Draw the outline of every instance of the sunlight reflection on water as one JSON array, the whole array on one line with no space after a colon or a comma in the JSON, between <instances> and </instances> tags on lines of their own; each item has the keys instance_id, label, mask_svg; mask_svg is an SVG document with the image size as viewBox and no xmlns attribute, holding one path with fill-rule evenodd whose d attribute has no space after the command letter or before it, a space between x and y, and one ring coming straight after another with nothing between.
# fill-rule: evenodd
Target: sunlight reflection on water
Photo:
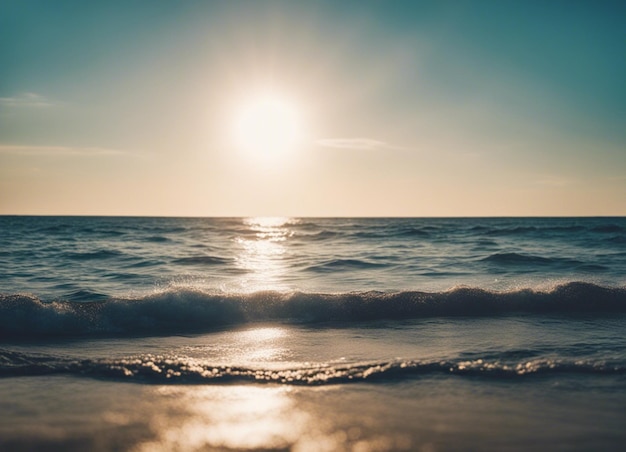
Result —
<instances>
[{"instance_id":1,"label":"sunlight reflection on water","mask_svg":"<svg viewBox=\"0 0 626 452\"><path fill-rule=\"evenodd\" d=\"M393 445L388 438L381 437L365 439L360 428L353 427L346 429L339 426L313 404L303 404L298 395L299 389L289 386L265 386L219 385L215 386L162 386L155 389L154 398L168 400L161 411L155 413L150 423L153 439L139 444L132 452L231 450L287 450L304 452L315 451L357 450L361 451L380 450L393 450ZM230 360L249 362L272 361L288 352L287 342L293 339L288 330L280 327L259 327L231 333L233 344ZM317 388L308 390L320 396L334 392L335 388Z\"/></svg>"},{"instance_id":2,"label":"sunlight reflection on water","mask_svg":"<svg viewBox=\"0 0 626 452\"><path fill-rule=\"evenodd\" d=\"M238 386L162 386L155 390L155 399L169 399L163 411L155 414L151 422L150 429L154 435L153 439L140 444L131 451L133 452L232 450L288 450L296 452L325 452L348 450L364 452L374 451L411 450L411 440L407 435L383 434L379 431L368 431L367 427L373 420L367 413L360 422L352 426L345 411L355 414L359 409L350 398L346 400L347 405L340 404L335 407L336 412L328 412L324 404L319 405L318 400L335 400L339 394L336 388L324 388L308 389L305 404L299 389L282 386Z\"/></svg>"},{"instance_id":3,"label":"sunlight reflection on water","mask_svg":"<svg viewBox=\"0 0 626 452\"><path fill-rule=\"evenodd\" d=\"M254 234L253 238L239 236L234 239L240 250L235 261L238 268L247 271L246 277L240 281L243 291L274 290L285 290L289 288L283 281L288 272L288 268L285 262L286 248L285 243L294 233L287 227L295 221L288 218L272 218L261 217L257 218L248 218L244 220L244 224Z\"/></svg>"},{"instance_id":4,"label":"sunlight reflection on water","mask_svg":"<svg viewBox=\"0 0 626 452\"><path fill-rule=\"evenodd\" d=\"M158 389L159 394L178 399L182 422L172 424L172 417L164 415L162 419L157 419L152 427L157 433L157 439L140 445L135 452L204 450L208 448L249 449L278 449L287 448L303 434L307 418L306 414L298 410L289 396L290 388L266 388L234 386L204 388L200 387L183 388L179 387L163 387Z\"/></svg>"},{"instance_id":5,"label":"sunlight reflection on water","mask_svg":"<svg viewBox=\"0 0 626 452\"><path fill-rule=\"evenodd\" d=\"M271 361L282 357L287 353L287 349L283 346L288 338L288 334L285 329L274 327L266 327L264 328L256 328L238 333L238 340L241 353L237 358L245 362L254 361Z\"/></svg>"}]
</instances>

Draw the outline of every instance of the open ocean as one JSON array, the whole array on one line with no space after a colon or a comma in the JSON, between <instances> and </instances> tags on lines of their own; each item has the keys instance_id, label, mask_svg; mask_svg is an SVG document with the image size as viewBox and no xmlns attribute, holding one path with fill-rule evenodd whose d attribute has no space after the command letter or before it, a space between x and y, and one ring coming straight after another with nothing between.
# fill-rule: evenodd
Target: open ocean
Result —
<instances>
[{"instance_id":1,"label":"open ocean","mask_svg":"<svg viewBox=\"0 0 626 452\"><path fill-rule=\"evenodd\" d=\"M288 450L298 451L593 450L624 450L626 431L626 218L572 218L330 219L53 217L0 216L0 450L125 451Z\"/></svg>"}]
</instances>

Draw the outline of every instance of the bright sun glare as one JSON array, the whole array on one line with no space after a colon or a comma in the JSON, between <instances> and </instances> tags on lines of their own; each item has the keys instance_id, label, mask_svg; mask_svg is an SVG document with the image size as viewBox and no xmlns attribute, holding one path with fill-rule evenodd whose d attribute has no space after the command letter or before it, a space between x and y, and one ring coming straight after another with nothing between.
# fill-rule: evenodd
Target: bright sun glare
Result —
<instances>
[{"instance_id":1,"label":"bright sun glare","mask_svg":"<svg viewBox=\"0 0 626 452\"><path fill-rule=\"evenodd\" d=\"M303 129L300 112L293 103L287 99L272 93L266 93L249 99L236 111L233 126L233 139L236 146L247 154L266 161L274 160L282 158L295 150L303 135Z\"/></svg>"}]
</instances>

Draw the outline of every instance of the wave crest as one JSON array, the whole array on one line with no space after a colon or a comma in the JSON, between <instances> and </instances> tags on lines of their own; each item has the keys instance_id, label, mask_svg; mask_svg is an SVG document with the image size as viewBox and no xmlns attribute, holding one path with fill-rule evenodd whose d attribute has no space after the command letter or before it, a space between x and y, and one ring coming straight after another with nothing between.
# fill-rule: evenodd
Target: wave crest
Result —
<instances>
[{"instance_id":1,"label":"wave crest","mask_svg":"<svg viewBox=\"0 0 626 452\"><path fill-rule=\"evenodd\" d=\"M374 291L334 294L266 291L247 294L207 292L189 289L173 289L136 298L110 298L106 300L80 303L68 301L45 302L33 295L22 294L0 295L0 338L25 338L45 336L104 335L159 335L190 332L201 332L236 324L258 321L273 321L301 323L374 321L444 316L489 316L516 313L552 314L626 312L626 288L608 288L581 282L571 282L547 291L525 289L506 292L497 292L476 288L463 287L441 292L404 291L391 293Z\"/></svg>"},{"instance_id":2,"label":"wave crest","mask_svg":"<svg viewBox=\"0 0 626 452\"><path fill-rule=\"evenodd\" d=\"M510 361L482 359L466 360L461 359L440 361L428 360L395 360L379 362L365 362L339 365L331 364L310 364L287 367L256 367L216 364L203 360L181 356L168 356L147 354L114 359L85 359L79 360L43 355L30 355L12 351L0 350L0 377L10 377L67 374L154 384L269 383L300 385L322 385L411 379L438 374L479 377L495 379L524 377L536 375L583 375L587 374L606 375L626 375L626 367L620 364L602 361L551 359L537 359Z\"/></svg>"}]
</instances>

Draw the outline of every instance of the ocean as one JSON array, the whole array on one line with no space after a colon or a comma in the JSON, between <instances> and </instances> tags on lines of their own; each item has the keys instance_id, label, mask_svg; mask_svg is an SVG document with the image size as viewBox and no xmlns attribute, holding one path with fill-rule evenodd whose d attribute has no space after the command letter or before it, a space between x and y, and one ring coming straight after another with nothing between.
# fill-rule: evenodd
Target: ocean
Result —
<instances>
[{"instance_id":1,"label":"ocean","mask_svg":"<svg viewBox=\"0 0 626 452\"><path fill-rule=\"evenodd\" d=\"M1 216L0 221L0 450L125 451L290 450L294 451L601 450L623 450L626 433L626 218L170 218Z\"/></svg>"}]
</instances>

